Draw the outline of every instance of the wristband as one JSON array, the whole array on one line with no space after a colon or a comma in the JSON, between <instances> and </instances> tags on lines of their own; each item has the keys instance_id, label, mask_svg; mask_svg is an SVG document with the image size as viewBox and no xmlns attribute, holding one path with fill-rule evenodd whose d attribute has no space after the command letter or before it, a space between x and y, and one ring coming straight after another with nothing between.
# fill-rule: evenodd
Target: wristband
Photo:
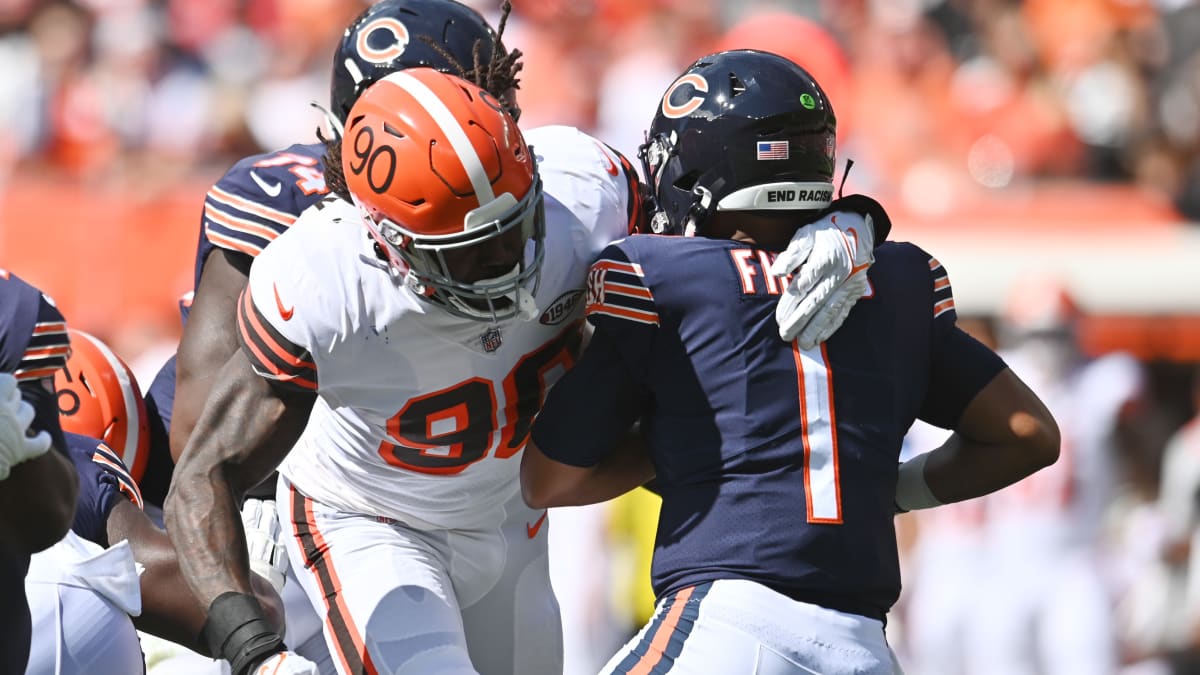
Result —
<instances>
[{"instance_id":1,"label":"wristband","mask_svg":"<svg viewBox=\"0 0 1200 675\"><path fill-rule=\"evenodd\" d=\"M229 661L233 675L243 675L271 655L286 650L281 636L270 627L260 604L254 596L231 591L220 595L209 606L207 617L201 632L201 641L208 646L211 655Z\"/></svg>"},{"instance_id":2,"label":"wristband","mask_svg":"<svg viewBox=\"0 0 1200 675\"><path fill-rule=\"evenodd\" d=\"M930 490L924 475L924 467L931 453L925 452L901 464L898 470L895 498L895 505L899 513L919 509L933 508L944 504Z\"/></svg>"}]
</instances>

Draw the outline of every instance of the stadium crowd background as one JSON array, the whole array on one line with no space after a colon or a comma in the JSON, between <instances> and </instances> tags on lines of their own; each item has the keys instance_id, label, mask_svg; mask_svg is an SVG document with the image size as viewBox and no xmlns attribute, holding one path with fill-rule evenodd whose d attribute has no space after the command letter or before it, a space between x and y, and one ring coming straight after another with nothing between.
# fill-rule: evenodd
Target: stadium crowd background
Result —
<instances>
[{"instance_id":1,"label":"stadium crowd background","mask_svg":"<svg viewBox=\"0 0 1200 675\"><path fill-rule=\"evenodd\" d=\"M1200 402L1200 235L1200 8L1188 0L817 0L765 3L706 0L516 0L505 43L526 53L520 96L523 128L552 123L576 125L605 139L632 158L664 87L695 57L722 47L759 47L786 55L812 71L829 93L839 118L839 160L855 159L846 190L877 195L894 216L893 238L914 240L943 258L954 280L960 313L982 339L998 342L1021 313L1064 290L1074 299L1053 316L1076 321L1075 345L1090 356L1122 351L1137 358L1138 390L1114 415L1085 422L1111 433L1116 489L1095 537L1116 619L1111 644L1126 666L1169 668L1156 656L1200 650L1200 627L1183 594L1154 601L1164 587L1152 581L1188 569L1188 547L1161 533L1170 519L1157 505L1163 453L1172 438L1200 456L1200 434L1181 432ZM144 387L179 338L177 299L191 288L193 255L205 190L236 158L312 139L321 114L308 103L327 101L330 57L341 27L363 8L360 0L0 0L0 262L53 294L74 326L100 335L133 365ZM616 597L639 546L621 543L620 510L600 509L578 517L595 550L608 552L609 569L572 582L566 603L589 608L566 622L580 673L643 617L645 589ZM896 610L891 636L903 660L920 636L906 626L907 594ZM475 0L468 3L494 19L497 2ZM901 527L916 543L920 527Z\"/></svg>"}]
</instances>

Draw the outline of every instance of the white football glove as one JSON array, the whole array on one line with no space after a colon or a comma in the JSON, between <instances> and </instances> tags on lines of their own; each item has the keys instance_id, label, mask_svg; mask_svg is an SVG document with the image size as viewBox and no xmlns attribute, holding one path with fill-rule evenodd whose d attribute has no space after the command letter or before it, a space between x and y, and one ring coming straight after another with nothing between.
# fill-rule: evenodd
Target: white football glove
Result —
<instances>
[{"instance_id":1,"label":"white football glove","mask_svg":"<svg viewBox=\"0 0 1200 675\"><path fill-rule=\"evenodd\" d=\"M288 651L277 653L259 665L250 675L319 675L318 665L293 652Z\"/></svg>"},{"instance_id":2,"label":"white football glove","mask_svg":"<svg viewBox=\"0 0 1200 675\"><path fill-rule=\"evenodd\" d=\"M48 433L43 431L31 437L25 435L36 415L33 407L23 400L16 378L9 373L0 373L0 481L8 477L13 466L42 455L51 448L51 439Z\"/></svg>"},{"instance_id":3,"label":"white football glove","mask_svg":"<svg viewBox=\"0 0 1200 675\"><path fill-rule=\"evenodd\" d=\"M827 339L839 328L854 305L869 289L867 271L874 262L874 228L872 216L850 211L836 211L799 229L793 237L786 250L777 257L770 270L771 275L783 278L791 276L777 304L776 317L781 338L786 341L797 340L801 349L810 349Z\"/></svg>"},{"instance_id":4,"label":"white football glove","mask_svg":"<svg viewBox=\"0 0 1200 675\"><path fill-rule=\"evenodd\" d=\"M277 592L281 593L284 585L288 562L286 549L280 540L281 530L275 501L247 498L242 509L242 521L244 527L251 570L268 580Z\"/></svg>"}]
</instances>

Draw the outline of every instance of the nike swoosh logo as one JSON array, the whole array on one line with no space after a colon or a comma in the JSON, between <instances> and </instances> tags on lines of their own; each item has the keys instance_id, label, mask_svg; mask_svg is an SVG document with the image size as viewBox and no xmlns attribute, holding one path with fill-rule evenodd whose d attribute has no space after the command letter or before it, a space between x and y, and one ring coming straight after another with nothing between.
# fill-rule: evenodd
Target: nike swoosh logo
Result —
<instances>
[{"instance_id":1,"label":"nike swoosh logo","mask_svg":"<svg viewBox=\"0 0 1200 675\"><path fill-rule=\"evenodd\" d=\"M847 228L847 234L853 237L853 246L851 249L851 259L853 260L856 254L858 243L858 236L855 228ZM850 276L852 276L858 272L863 270L869 268L870 264L865 262L864 264L853 266L850 271Z\"/></svg>"},{"instance_id":2,"label":"nike swoosh logo","mask_svg":"<svg viewBox=\"0 0 1200 675\"><path fill-rule=\"evenodd\" d=\"M544 511L540 518L535 523L531 525L527 523L527 535L530 540L536 537L547 517L548 511Z\"/></svg>"},{"instance_id":3,"label":"nike swoosh logo","mask_svg":"<svg viewBox=\"0 0 1200 675\"><path fill-rule=\"evenodd\" d=\"M599 142L596 142L597 147L600 149L602 157L604 158L606 164L605 169L611 176L618 176L618 168L609 155L601 145Z\"/></svg>"},{"instance_id":4,"label":"nike swoosh logo","mask_svg":"<svg viewBox=\"0 0 1200 675\"><path fill-rule=\"evenodd\" d=\"M264 193L270 197L276 197L280 195L282 187L282 183L271 183L263 179L255 172L252 169L249 174L256 184L262 189Z\"/></svg>"},{"instance_id":5,"label":"nike swoosh logo","mask_svg":"<svg viewBox=\"0 0 1200 675\"><path fill-rule=\"evenodd\" d=\"M285 308L280 296L277 286L273 285L274 295L278 311L283 320L287 321L291 319L294 313L294 305L289 308Z\"/></svg>"}]
</instances>

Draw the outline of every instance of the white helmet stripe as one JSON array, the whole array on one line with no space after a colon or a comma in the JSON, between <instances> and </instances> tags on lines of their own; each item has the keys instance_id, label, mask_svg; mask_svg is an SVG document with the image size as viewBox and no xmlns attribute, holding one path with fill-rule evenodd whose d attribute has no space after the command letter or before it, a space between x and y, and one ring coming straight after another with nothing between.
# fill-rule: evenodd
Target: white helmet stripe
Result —
<instances>
[{"instance_id":1,"label":"white helmet stripe","mask_svg":"<svg viewBox=\"0 0 1200 675\"><path fill-rule=\"evenodd\" d=\"M109 348L105 343L91 335L77 330L77 334L84 336L101 352L116 376L121 390L128 430L125 438L124 447L118 448L114 447L129 470L132 472L136 459L141 422L134 392L134 384L129 373L120 360Z\"/></svg>"},{"instance_id":2,"label":"white helmet stripe","mask_svg":"<svg viewBox=\"0 0 1200 675\"><path fill-rule=\"evenodd\" d=\"M430 115L449 141L469 177L473 190L481 205L489 203L496 198L482 162L461 125L451 112L430 88L407 72L399 71L389 75L383 79L392 81L414 97L417 101Z\"/></svg>"}]
</instances>

